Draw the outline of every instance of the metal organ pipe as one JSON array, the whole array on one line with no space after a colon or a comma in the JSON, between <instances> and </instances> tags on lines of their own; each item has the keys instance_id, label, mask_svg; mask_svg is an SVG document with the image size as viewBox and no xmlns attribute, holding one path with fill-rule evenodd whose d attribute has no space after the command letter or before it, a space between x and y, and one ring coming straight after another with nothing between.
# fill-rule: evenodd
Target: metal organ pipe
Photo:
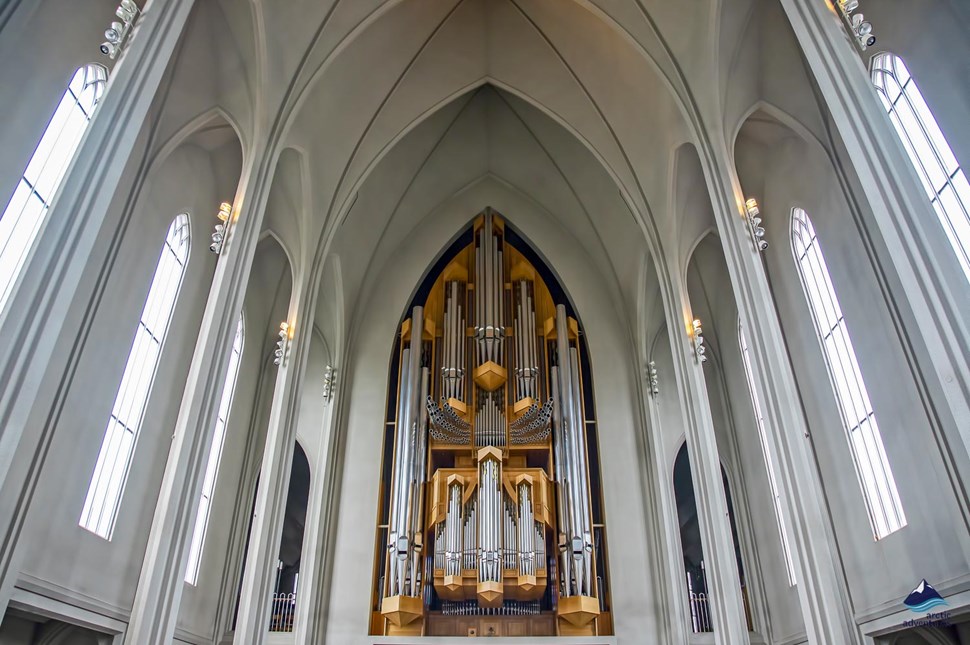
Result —
<instances>
[{"instance_id":1,"label":"metal organ pipe","mask_svg":"<svg viewBox=\"0 0 970 645\"><path fill-rule=\"evenodd\" d=\"M582 406L579 369L579 350L573 347L570 351L571 383L575 438L574 447L576 463L577 489L579 493L578 503L579 534L582 538L584 574L583 582L585 590L584 595L595 596L592 577L592 563L593 551L590 501L589 497L587 453L586 449L585 416Z\"/></svg>"},{"instance_id":2,"label":"metal organ pipe","mask_svg":"<svg viewBox=\"0 0 970 645\"><path fill-rule=\"evenodd\" d=\"M535 575L536 568L535 563L536 556L535 549L535 527L531 491L531 486L524 482L518 485L519 509L519 521L518 525L519 543L519 573L525 575Z\"/></svg>"},{"instance_id":3,"label":"metal organ pipe","mask_svg":"<svg viewBox=\"0 0 970 645\"><path fill-rule=\"evenodd\" d=\"M499 466L495 459L487 458L479 464L479 505L481 509L479 524L479 550L480 554L479 573L479 581L485 582L502 580L499 560L500 530L499 524L502 512L498 486Z\"/></svg>"},{"instance_id":4,"label":"metal organ pipe","mask_svg":"<svg viewBox=\"0 0 970 645\"><path fill-rule=\"evenodd\" d=\"M585 425L583 416L579 378L579 359L577 350L569 346L567 320L564 306L558 305L556 313L558 368L553 376L558 397L558 417L557 424L561 429L562 449L559 453L560 504L566 508L564 514L567 521L563 528L568 555L563 553L563 583L565 595L593 595L591 576L592 543L589 499L587 485L587 468L585 437Z\"/></svg>"},{"instance_id":5,"label":"metal organ pipe","mask_svg":"<svg viewBox=\"0 0 970 645\"><path fill-rule=\"evenodd\" d=\"M393 469L391 521L388 539L389 570L387 596L418 595L417 583L420 567L420 559L416 546L414 526L420 527L420 500L416 500L424 478L422 449L425 445L424 422L420 404L423 391L427 388L427 372L421 368L423 320L423 308L419 306L412 310L410 344L402 353L401 387L396 428L394 465Z\"/></svg>"},{"instance_id":6,"label":"metal organ pipe","mask_svg":"<svg viewBox=\"0 0 970 645\"><path fill-rule=\"evenodd\" d=\"M461 571L461 562L462 552L461 540L462 518L461 508L462 488L461 484L455 483L449 489L449 496L445 527L445 563L446 575L459 575Z\"/></svg>"}]
</instances>

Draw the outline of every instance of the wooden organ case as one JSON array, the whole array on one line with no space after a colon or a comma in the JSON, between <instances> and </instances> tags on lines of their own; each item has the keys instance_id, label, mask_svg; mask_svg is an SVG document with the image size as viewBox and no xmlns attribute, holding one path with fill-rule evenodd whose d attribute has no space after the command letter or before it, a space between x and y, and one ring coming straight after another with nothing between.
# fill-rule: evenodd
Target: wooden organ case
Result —
<instances>
[{"instance_id":1,"label":"wooden organ case","mask_svg":"<svg viewBox=\"0 0 970 645\"><path fill-rule=\"evenodd\" d=\"M612 634L594 416L585 348L576 319L568 315L565 299L552 274L496 213L488 209L445 255L428 278L402 324L391 369L376 557L371 634L427 636L536 636Z\"/></svg>"}]
</instances>

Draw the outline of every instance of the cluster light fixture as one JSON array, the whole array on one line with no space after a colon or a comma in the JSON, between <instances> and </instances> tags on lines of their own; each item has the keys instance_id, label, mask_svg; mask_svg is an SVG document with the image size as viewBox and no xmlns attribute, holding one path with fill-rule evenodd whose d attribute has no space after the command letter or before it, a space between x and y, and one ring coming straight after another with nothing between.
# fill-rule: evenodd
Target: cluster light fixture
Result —
<instances>
[{"instance_id":1,"label":"cluster light fixture","mask_svg":"<svg viewBox=\"0 0 970 645\"><path fill-rule=\"evenodd\" d=\"M876 37L872 32L873 28L871 23L865 20L864 16L861 12L857 12L860 4L860 0L836 0L836 7L846 24L854 40L862 51L876 44Z\"/></svg>"},{"instance_id":2,"label":"cluster light fixture","mask_svg":"<svg viewBox=\"0 0 970 645\"><path fill-rule=\"evenodd\" d=\"M325 400L331 400L336 379L336 370L332 365L327 365L325 370L323 386L323 395Z\"/></svg>"},{"instance_id":3,"label":"cluster light fixture","mask_svg":"<svg viewBox=\"0 0 970 645\"><path fill-rule=\"evenodd\" d=\"M115 12L118 21L112 21L104 33L106 40L100 46L101 53L114 60L125 47L130 37L135 22L140 12L138 5L132 0L121 0Z\"/></svg>"},{"instance_id":4,"label":"cluster light fixture","mask_svg":"<svg viewBox=\"0 0 970 645\"><path fill-rule=\"evenodd\" d=\"M693 338L695 353L695 355L699 363L703 363L707 361L706 352L706 347L704 343L702 324L699 319L694 319L692 322Z\"/></svg>"},{"instance_id":5,"label":"cluster light fixture","mask_svg":"<svg viewBox=\"0 0 970 645\"><path fill-rule=\"evenodd\" d=\"M762 221L760 214L760 210L756 198L748 198L745 203L745 219L752 242L759 252L764 252L769 246L768 242L764 239L765 233L765 228L761 225Z\"/></svg>"},{"instance_id":6,"label":"cluster light fixture","mask_svg":"<svg viewBox=\"0 0 970 645\"><path fill-rule=\"evenodd\" d=\"M211 238L212 240L209 249L212 253L220 254L223 248L226 237L228 234L228 230L232 208L231 204L227 202L223 202L220 206L217 215L219 223L215 225Z\"/></svg>"},{"instance_id":7,"label":"cluster light fixture","mask_svg":"<svg viewBox=\"0 0 970 645\"><path fill-rule=\"evenodd\" d=\"M648 364L647 374L649 382L650 391L651 395L655 397L659 395L659 384L658 373L656 368L655 361L650 361Z\"/></svg>"},{"instance_id":8,"label":"cluster light fixture","mask_svg":"<svg viewBox=\"0 0 970 645\"><path fill-rule=\"evenodd\" d=\"M276 348L274 352L274 364L277 366L281 366L284 362L288 353L290 336L290 325L285 321L280 323L279 339L276 344Z\"/></svg>"}]
</instances>

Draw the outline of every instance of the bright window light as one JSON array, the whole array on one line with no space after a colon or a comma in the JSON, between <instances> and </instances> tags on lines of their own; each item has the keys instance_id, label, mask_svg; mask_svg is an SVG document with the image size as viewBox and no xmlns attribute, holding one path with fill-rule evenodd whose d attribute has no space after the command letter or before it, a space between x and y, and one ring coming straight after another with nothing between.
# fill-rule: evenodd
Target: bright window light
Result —
<instances>
[{"instance_id":1,"label":"bright window light","mask_svg":"<svg viewBox=\"0 0 970 645\"><path fill-rule=\"evenodd\" d=\"M243 323L240 317L237 327L220 401L213 440L211 446L204 478L200 502L191 543L185 581L193 586L197 583L201 560L202 549L204 545L211 506L225 436L226 428L239 369L240 360L244 339Z\"/></svg>"},{"instance_id":2,"label":"bright window light","mask_svg":"<svg viewBox=\"0 0 970 645\"><path fill-rule=\"evenodd\" d=\"M104 90L108 73L103 66L91 63L77 69L30 160L14 193L0 217L0 312L4 309L29 252L44 221L54 196Z\"/></svg>"},{"instance_id":3,"label":"bright window light","mask_svg":"<svg viewBox=\"0 0 970 645\"><path fill-rule=\"evenodd\" d=\"M968 280L970 280L970 185L927 104L902 59L891 53L880 53L872 59L872 79L899 137L903 144L955 252Z\"/></svg>"},{"instance_id":4,"label":"bright window light","mask_svg":"<svg viewBox=\"0 0 970 645\"><path fill-rule=\"evenodd\" d=\"M876 539L882 538L906 525L906 520L873 409L849 335L847 327L813 226L806 212L798 207L792 211L791 233L793 250L802 284L810 306L832 384Z\"/></svg>"},{"instance_id":5,"label":"bright window light","mask_svg":"<svg viewBox=\"0 0 970 645\"><path fill-rule=\"evenodd\" d=\"M795 575L788 535L782 520L780 501L780 495L773 465L767 446L763 412L758 396L754 381L747 344L743 328L739 320L739 339L743 364L747 383L751 398L767 472L770 491L777 525L785 559L787 573L790 586L795 584Z\"/></svg>"},{"instance_id":6,"label":"bright window light","mask_svg":"<svg viewBox=\"0 0 970 645\"><path fill-rule=\"evenodd\" d=\"M110 415L101 449L79 522L81 526L110 541L113 532L124 487L164 342L184 274L189 250L189 221L186 214L177 215L170 227L162 249L141 318L136 330L123 377Z\"/></svg>"}]
</instances>

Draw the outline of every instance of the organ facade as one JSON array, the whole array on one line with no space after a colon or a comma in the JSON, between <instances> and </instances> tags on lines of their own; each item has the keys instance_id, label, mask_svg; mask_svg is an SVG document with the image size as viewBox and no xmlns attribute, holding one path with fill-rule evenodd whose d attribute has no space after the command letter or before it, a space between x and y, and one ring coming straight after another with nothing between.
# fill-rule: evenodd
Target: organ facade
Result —
<instances>
[{"instance_id":1,"label":"organ facade","mask_svg":"<svg viewBox=\"0 0 970 645\"><path fill-rule=\"evenodd\" d=\"M427 275L400 326L391 369L376 550L371 634L457 636L491 635L530 636L611 634L605 534L600 493L595 419L583 332L553 274L501 217L488 208L450 248Z\"/></svg>"}]
</instances>

